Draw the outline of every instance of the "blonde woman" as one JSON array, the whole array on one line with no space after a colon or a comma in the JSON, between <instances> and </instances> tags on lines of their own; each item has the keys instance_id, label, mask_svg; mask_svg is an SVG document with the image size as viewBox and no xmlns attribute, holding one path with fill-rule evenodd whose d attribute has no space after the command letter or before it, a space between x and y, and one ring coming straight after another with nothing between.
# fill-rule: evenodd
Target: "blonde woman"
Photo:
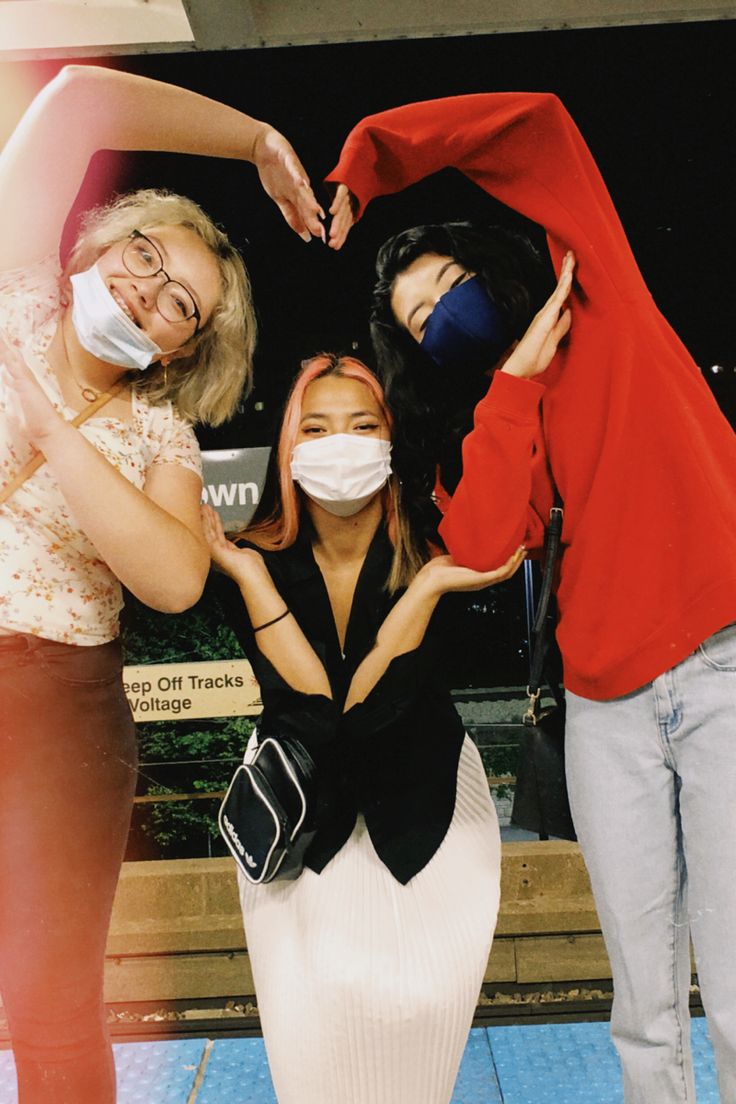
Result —
<instances>
[{"instance_id":1,"label":"blonde woman","mask_svg":"<svg viewBox=\"0 0 736 1104\"><path fill-rule=\"evenodd\" d=\"M61 231L92 154L99 148L172 150L250 160L291 227L304 237L320 233L319 209L292 146L270 126L188 91L132 75L89 67L68 67L45 88L27 111L0 156L0 483L7 489L36 449L46 461L0 505L0 982L15 1053L20 1104L113 1104L115 1080L102 1000L102 970L108 922L128 828L136 771L134 732L122 686L118 626L122 583L147 604L165 612L186 609L201 593L209 562L199 520L200 470L191 421L220 422L231 414L249 378L255 328L247 277L238 252L193 201L151 190L132 194L88 215L62 275L58 258ZM112 388L115 396L77 430L69 421Z\"/></svg>"},{"instance_id":2,"label":"blonde woman","mask_svg":"<svg viewBox=\"0 0 736 1104\"><path fill-rule=\"evenodd\" d=\"M259 679L264 707L260 725L264 735L296 734L317 763L320 786L318 824L299 879L254 886L241 879L241 904L269 1062L279 1104L448 1104L488 958L499 903L500 837L483 767L444 686L444 657L454 645L441 596L450 591L481 589L512 575L524 557L519 549L499 571L479 573L458 567L429 544L405 502L408 473L393 471L392 422L379 382L355 359L321 355L304 365L287 403L278 446L276 507L247 528L241 548L228 542L209 507L205 529L216 564L238 584L224 579L223 604Z\"/></svg>"}]
</instances>

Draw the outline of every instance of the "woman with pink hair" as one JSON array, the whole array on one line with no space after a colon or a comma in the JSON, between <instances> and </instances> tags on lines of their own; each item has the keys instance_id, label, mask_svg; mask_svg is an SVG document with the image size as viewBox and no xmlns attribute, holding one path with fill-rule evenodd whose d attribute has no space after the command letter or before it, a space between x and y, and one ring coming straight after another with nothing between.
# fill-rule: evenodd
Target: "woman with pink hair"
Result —
<instances>
[{"instance_id":1,"label":"woman with pink hair","mask_svg":"<svg viewBox=\"0 0 736 1104\"><path fill-rule=\"evenodd\" d=\"M450 591L483 589L512 575L525 555L519 548L500 570L483 573L459 567L427 539L405 499L407 484L392 467L392 417L377 379L359 361L322 354L305 363L288 398L277 453L275 502L233 544L225 538L214 511L205 507L205 528L214 561L225 574L223 604L260 683L264 708L260 726L267 734L295 732L316 762L320 784L318 826L299 879L252 886L240 875L241 902L267 1052L279 1104L446 1104L450 1099L490 950L499 902L500 837L484 769L443 684L443 649L452 646L442 596Z\"/></svg>"}]
</instances>

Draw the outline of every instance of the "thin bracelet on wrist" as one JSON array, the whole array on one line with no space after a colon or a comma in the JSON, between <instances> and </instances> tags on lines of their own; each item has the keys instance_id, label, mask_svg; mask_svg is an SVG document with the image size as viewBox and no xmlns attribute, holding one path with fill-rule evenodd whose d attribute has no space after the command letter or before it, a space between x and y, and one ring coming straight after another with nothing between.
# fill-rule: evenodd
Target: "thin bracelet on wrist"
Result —
<instances>
[{"instance_id":1,"label":"thin bracelet on wrist","mask_svg":"<svg viewBox=\"0 0 736 1104\"><path fill-rule=\"evenodd\" d=\"M253 634L257 633L277 623L290 614L291 610L287 607L282 613L273 619L253 628Z\"/></svg>"}]
</instances>

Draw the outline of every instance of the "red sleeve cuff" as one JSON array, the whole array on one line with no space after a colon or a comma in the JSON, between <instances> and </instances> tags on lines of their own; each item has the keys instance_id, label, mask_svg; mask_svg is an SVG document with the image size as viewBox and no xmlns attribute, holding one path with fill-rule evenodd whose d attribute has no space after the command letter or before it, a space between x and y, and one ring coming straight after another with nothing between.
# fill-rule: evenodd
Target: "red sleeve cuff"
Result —
<instances>
[{"instance_id":1,"label":"red sleeve cuff","mask_svg":"<svg viewBox=\"0 0 736 1104\"><path fill-rule=\"evenodd\" d=\"M359 221L371 200L382 191L374 172L368 169L366 162L370 150L360 150L359 142L351 135L346 142L337 165L324 179L326 184L332 185L336 188L338 184L345 184L353 196L353 210L355 222Z\"/></svg>"},{"instance_id":2,"label":"red sleeve cuff","mask_svg":"<svg viewBox=\"0 0 736 1104\"><path fill-rule=\"evenodd\" d=\"M539 406L546 389L545 385L530 379L523 379L500 370L495 372L488 392L476 407L475 418L477 423L484 424L486 416L501 417L522 424L535 423L539 416Z\"/></svg>"}]
</instances>

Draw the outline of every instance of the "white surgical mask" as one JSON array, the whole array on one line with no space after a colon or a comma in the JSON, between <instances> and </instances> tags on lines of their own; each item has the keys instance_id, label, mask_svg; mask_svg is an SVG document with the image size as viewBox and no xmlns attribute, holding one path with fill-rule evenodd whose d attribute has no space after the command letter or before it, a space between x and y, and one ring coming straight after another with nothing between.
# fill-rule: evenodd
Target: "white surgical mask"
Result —
<instances>
[{"instance_id":1,"label":"white surgical mask","mask_svg":"<svg viewBox=\"0 0 736 1104\"><path fill-rule=\"evenodd\" d=\"M291 477L312 500L334 515L347 518L362 509L386 483L391 473L391 442L380 438L359 436L354 434L333 434L300 443L294 448L291 463Z\"/></svg>"},{"instance_id":2,"label":"white surgical mask","mask_svg":"<svg viewBox=\"0 0 736 1104\"><path fill-rule=\"evenodd\" d=\"M154 357L163 353L158 345L133 322L114 299L96 265L89 269L71 276L70 281L73 289L72 322L77 336L82 346L93 355L104 361L125 368L143 370L149 367Z\"/></svg>"}]
</instances>

